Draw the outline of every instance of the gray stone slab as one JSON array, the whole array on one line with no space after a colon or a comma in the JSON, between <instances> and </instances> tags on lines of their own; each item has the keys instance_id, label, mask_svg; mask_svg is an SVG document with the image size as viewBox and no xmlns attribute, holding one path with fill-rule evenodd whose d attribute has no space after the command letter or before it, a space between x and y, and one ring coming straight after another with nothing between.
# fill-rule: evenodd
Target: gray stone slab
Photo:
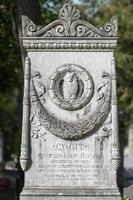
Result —
<instances>
[{"instance_id":1,"label":"gray stone slab","mask_svg":"<svg viewBox=\"0 0 133 200\"><path fill-rule=\"evenodd\" d=\"M44 197L38 196L30 196L32 197L21 197L22 200L27 200L27 199L28 198L28 200L34 200L38 199L39 200L43 200L41 199L46 200L73 200L77 199L78 200L95 200L93 199L98 200L121 200L121 197L115 197L117 196L112 197L114 196L108 197L102 197L104 196L98 197L95 196L91 197L87 196L85 197L81 196L71 197L72 196L66 197L65 196L59 197L61 196L53 197L54 196L50 197L46 197L42 196Z\"/></svg>"},{"instance_id":2,"label":"gray stone slab","mask_svg":"<svg viewBox=\"0 0 133 200\"><path fill-rule=\"evenodd\" d=\"M129 200L133 200L133 185L130 186L125 188L124 189L124 196L127 196L131 199Z\"/></svg>"},{"instance_id":3,"label":"gray stone slab","mask_svg":"<svg viewBox=\"0 0 133 200\"><path fill-rule=\"evenodd\" d=\"M87 22L80 20L80 13L70 2L64 5L60 12L59 19L44 28L37 26L27 17L23 15L23 45L27 51L27 56L25 60L24 94L23 107L23 116L22 139L20 160L22 168L25 172L25 186L21 194L20 200L44 200L65 199L73 200L78 199L101 200L114 200L121 199L117 184L117 171L120 165L119 142L117 106L117 97L115 59L113 53L117 43L117 21L116 16L112 18L109 24L99 28L93 26ZM69 23L66 16L70 17ZM107 31L107 26L110 27Z\"/></svg>"}]
</instances>

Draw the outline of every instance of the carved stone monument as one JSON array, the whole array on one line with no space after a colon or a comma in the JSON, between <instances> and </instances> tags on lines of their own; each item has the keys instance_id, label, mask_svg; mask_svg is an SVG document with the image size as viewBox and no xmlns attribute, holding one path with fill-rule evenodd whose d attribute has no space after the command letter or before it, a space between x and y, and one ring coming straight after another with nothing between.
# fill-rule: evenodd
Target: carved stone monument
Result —
<instances>
[{"instance_id":1,"label":"carved stone monument","mask_svg":"<svg viewBox=\"0 0 133 200\"><path fill-rule=\"evenodd\" d=\"M116 77L114 51L117 44L117 18L114 16L108 24L101 26L95 27L86 21L80 19L80 14L78 9L73 6L71 2L63 6L59 13L59 19L51 23L45 27L37 26L26 16L22 16L23 34L22 41L27 53L25 60L24 94L23 105L23 116L22 139L20 160L22 168L25 172L25 184L20 199L23 200L120 200L121 196L117 184L117 173L120 163L117 110Z\"/></svg>"}]
</instances>

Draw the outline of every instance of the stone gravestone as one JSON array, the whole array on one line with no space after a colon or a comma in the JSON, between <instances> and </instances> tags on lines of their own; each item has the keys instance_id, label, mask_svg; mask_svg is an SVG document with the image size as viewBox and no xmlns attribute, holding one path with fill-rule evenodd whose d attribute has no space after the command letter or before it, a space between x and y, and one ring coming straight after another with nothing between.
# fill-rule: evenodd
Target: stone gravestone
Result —
<instances>
[{"instance_id":1,"label":"stone gravestone","mask_svg":"<svg viewBox=\"0 0 133 200\"><path fill-rule=\"evenodd\" d=\"M23 107L23 119L22 136L21 155L20 160L22 168L25 172L25 185L21 194L20 200L105 200L121 200L120 193L117 184L117 172L120 163L118 130L117 107L116 82L115 59L113 53L117 43L117 18L113 17L109 23L103 26L95 27L86 21L80 19L80 14L78 9L73 6L71 2L63 6L59 13L59 19L51 23L45 27L37 26L26 16L22 16L23 32L22 42L28 54L25 60L24 94Z\"/></svg>"}]
</instances>

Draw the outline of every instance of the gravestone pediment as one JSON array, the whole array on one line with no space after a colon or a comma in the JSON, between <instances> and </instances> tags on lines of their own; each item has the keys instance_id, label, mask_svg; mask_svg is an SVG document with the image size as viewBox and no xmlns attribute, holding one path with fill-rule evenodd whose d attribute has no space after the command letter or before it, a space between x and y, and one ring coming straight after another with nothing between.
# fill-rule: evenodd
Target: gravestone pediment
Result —
<instances>
[{"instance_id":1,"label":"gravestone pediment","mask_svg":"<svg viewBox=\"0 0 133 200\"><path fill-rule=\"evenodd\" d=\"M117 37L117 17L112 17L109 23L105 24L106 25L96 27L92 25L88 22L80 19L80 13L78 9L70 2L69 3L64 5L60 11L59 14L59 19L54 21L48 25L44 27L35 25L27 16L22 16L23 36L29 36L39 37L37 36L46 37L81 37L94 38L113 37Z\"/></svg>"},{"instance_id":2,"label":"gravestone pediment","mask_svg":"<svg viewBox=\"0 0 133 200\"><path fill-rule=\"evenodd\" d=\"M25 61L24 92L23 107L23 121L22 134L21 153L20 160L22 168L25 172L25 185L20 200L40 200L44 199L49 200L73 200L77 199L88 200L120 200L120 195L117 183L117 171L120 164L119 145L118 128L117 109L116 80L115 59L113 53L117 44L117 18L113 17L110 22L102 26L95 27L88 22L81 19L79 10L70 2L62 7L59 13L59 18L44 27L35 25L27 16L22 16L22 38L23 46L26 50L27 54Z\"/></svg>"}]
</instances>

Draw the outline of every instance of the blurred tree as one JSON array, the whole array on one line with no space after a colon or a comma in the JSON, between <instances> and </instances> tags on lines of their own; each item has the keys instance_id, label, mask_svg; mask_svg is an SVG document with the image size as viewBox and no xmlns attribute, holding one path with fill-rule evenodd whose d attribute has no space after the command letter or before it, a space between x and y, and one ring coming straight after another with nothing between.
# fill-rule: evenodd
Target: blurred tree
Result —
<instances>
[{"instance_id":1,"label":"blurred tree","mask_svg":"<svg viewBox=\"0 0 133 200\"><path fill-rule=\"evenodd\" d=\"M58 15L58 13L61 7L64 3L68 2L68 0L40 0L41 9L42 17L42 24L46 25L47 24L51 22L56 19L57 19Z\"/></svg>"},{"instance_id":2,"label":"blurred tree","mask_svg":"<svg viewBox=\"0 0 133 200\"><path fill-rule=\"evenodd\" d=\"M106 6L109 2L111 0L88 0L90 1L86 0L79 0L80 4L81 2L80 7L81 12L82 10L83 16L84 18L89 19L91 20L94 15L95 14L104 6Z\"/></svg>"},{"instance_id":3,"label":"blurred tree","mask_svg":"<svg viewBox=\"0 0 133 200\"><path fill-rule=\"evenodd\" d=\"M22 70L21 69L21 63L19 49L12 32L12 18L11 5L12 7L11 1L7 0L0 2L0 36L1 34L0 41L0 84L0 128L4 135L4 145L5 143L4 153L5 159L9 159L10 153L17 152L18 148L17 144L19 139L18 135L20 135L20 112L20 108L18 105L19 99L21 95L19 95L19 92L22 84L21 75Z\"/></svg>"},{"instance_id":4,"label":"blurred tree","mask_svg":"<svg viewBox=\"0 0 133 200\"><path fill-rule=\"evenodd\" d=\"M13 6L11 7L13 7L12 11L13 15L13 19L14 31L14 35L15 35L21 50L21 53L22 63L24 67L24 58L26 53L23 47L22 48L21 32L22 34L21 27L21 16L24 15L28 16L33 21L37 24L39 23L41 16L41 10L40 5L38 0L15 0Z\"/></svg>"},{"instance_id":5,"label":"blurred tree","mask_svg":"<svg viewBox=\"0 0 133 200\"><path fill-rule=\"evenodd\" d=\"M23 83L23 69L21 61L21 57L23 59L25 52L21 44L21 15L26 15L30 18L38 25L40 21L44 25L56 18L58 9L64 1L62 0L22 0L24 1L18 0L3 0L5 1L0 0L0 36L1 34L0 41L1 45L0 46L0 90L0 128L4 135L4 156L5 160L10 160L13 153L19 155L20 146L21 130L22 109ZM42 12L42 16L40 15Z\"/></svg>"},{"instance_id":6,"label":"blurred tree","mask_svg":"<svg viewBox=\"0 0 133 200\"><path fill-rule=\"evenodd\" d=\"M63 3L67 2L67 0L13 0L3 0L5 1L0 0L0 32L1 36L0 41L1 42L0 49L1 54L0 65L0 83L1 81L0 90L0 129L4 132L5 147L4 151L6 160L10 159L11 153L16 153L19 155L20 144L22 107L22 97L23 77L23 73L21 61L21 56L23 58L25 53L22 47L20 38L21 34L21 22L20 24L22 14L26 15L32 19L36 23L45 25L58 17L58 11ZM109 0L104 1L92 0L89 1L85 0L80 1L87 3L78 5L81 11L84 18L88 19L91 23L96 25L101 24L108 21L110 17L117 14L119 17L119 43L118 48L116 53L118 74L118 84L119 106L120 110L124 114L124 118L122 127L119 127L125 129L133 118L133 94L132 90L133 76L133 64L132 47L133 39L132 35L133 21L132 12L133 14L133 4L132 0ZM21 54L19 53L21 48Z\"/></svg>"},{"instance_id":7,"label":"blurred tree","mask_svg":"<svg viewBox=\"0 0 133 200\"><path fill-rule=\"evenodd\" d=\"M89 1L89 5L86 4L86 7L84 13L87 15L85 16L91 23L96 25L103 24L109 21L111 16L118 15L118 47L116 52L116 56L118 79L118 95L119 107L120 117L122 116L122 120L120 119L120 133L124 134L126 140L126 134L125 134L128 129L129 124L133 121L133 91L132 87L133 83L133 47L132 49L133 43L133 37L132 33L133 27L133 1L131 0L120 0L104 1L92 0L90 1ZM90 4L92 4L95 8L96 12L91 12L90 8ZM88 2L87 0L80 0L85 3ZM89 16L88 13L92 13Z\"/></svg>"}]
</instances>

